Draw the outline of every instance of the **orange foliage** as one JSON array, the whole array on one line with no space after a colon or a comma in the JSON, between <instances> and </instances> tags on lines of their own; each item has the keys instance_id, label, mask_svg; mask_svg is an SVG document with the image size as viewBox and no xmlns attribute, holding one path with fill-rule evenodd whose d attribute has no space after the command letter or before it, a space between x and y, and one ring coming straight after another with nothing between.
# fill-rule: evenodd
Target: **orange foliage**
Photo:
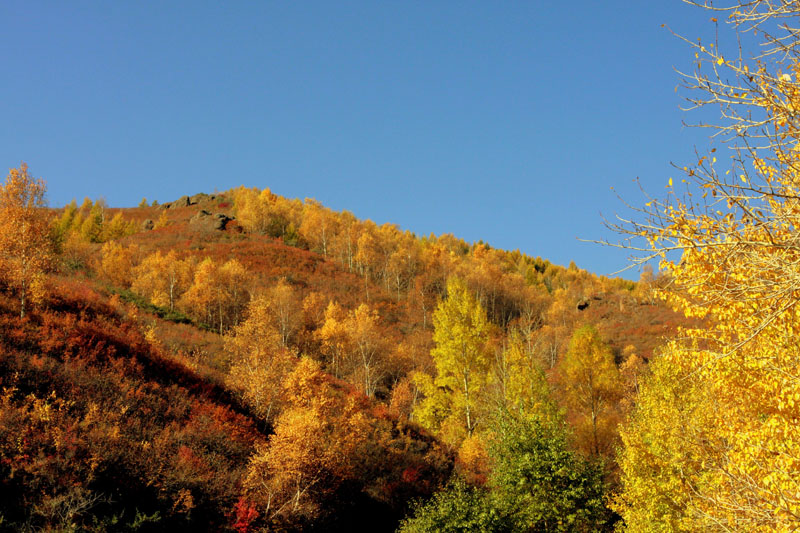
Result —
<instances>
[{"instance_id":1,"label":"orange foliage","mask_svg":"<svg viewBox=\"0 0 800 533\"><path fill-rule=\"evenodd\" d=\"M17 293L20 304L20 316L25 316L27 304L41 300L44 295L44 275L52 260L53 254L46 211L44 211L46 186L43 180L34 178L29 174L27 165L23 162L19 168L11 169L4 184L0 188L0 267L3 271L2 280Z\"/></svg>"}]
</instances>

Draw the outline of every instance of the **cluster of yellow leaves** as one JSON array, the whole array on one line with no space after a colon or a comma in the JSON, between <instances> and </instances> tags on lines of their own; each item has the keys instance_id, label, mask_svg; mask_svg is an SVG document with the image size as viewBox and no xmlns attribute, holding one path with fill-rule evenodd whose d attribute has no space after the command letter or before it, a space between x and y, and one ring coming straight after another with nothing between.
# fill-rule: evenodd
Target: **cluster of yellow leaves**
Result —
<instances>
[{"instance_id":1,"label":"cluster of yellow leaves","mask_svg":"<svg viewBox=\"0 0 800 533\"><path fill-rule=\"evenodd\" d=\"M19 168L11 169L4 184L0 188L0 273L0 280L16 291L20 301L20 315L24 316L29 302L39 300L45 295L45 281L44 274L53 259L53 250L45 206L45 196L46 188L42 179L35 179L29 174L27 165L23 162Z\"/></svg>"},{"instance_id":2,"label":"cluster of yellow leaves","mask_svg":"<svg viewBox=\"0 0 800 533\"><path fill-rule=\"evenodd\" d=\"M250 298L249 284L250 276L246 268L237 259L231 259L222 264L218 263L211 258L205 258L196 268L191 282L181 300L182 306L198 321L214 327L222 335L227 328L237 325L240 321L242 313Z\"/></svg>"},{"instance_id":3,"label":"cluster of yellow leaves","mask_svg":"<svg viewBox=\"0 0 800 533\"><path fill-rule=\"evenodd\" d=\"M232 358L232 364L226 381L229 387L239 392L255 414L267 422L272 422L275 414L280 412L283 402L283 381L296 364L296 357L281 340L282 335L274 313L275 302L266 294L255 298L248 304L247 319L236 327L225 338L227 350Z\"/></svg>"},{"instance_id":4,"label":"cluster of yellow leaves","mask_svg":"<svg viewBox=\"0 0 800 533\"><path fill-rule=\"evenodd\" d=\"M331 369L336 377L348 377L368 396L373 396L378 382L382 376L382 367L386 354L386 346L380 330L378 313L366 304L360 304L359 307L347 313L338 304L331 302L325 312L325 319L322 327L315 331L315 337L321 341L323 351L329 359Z\"/></svg>"},{"instance_id":5,"label":"cluster of yellow leaves","mask_svg":"<svg viewBox=\"0 0 800 533\"><path fill-rule=\"evenodd\" d=\"M87 196L79 208L74 200L67 205L61 215L53 224L53 229L58 240L66 246L74 245L76 239L86 243L106 242L118 239L134 233L138 230L138 226L135 222L126 220L120 211L108 220L106 212L107 207L103 198L93 202Z\"/></svg>"},{"instance_id":6,"label":"cluster of yellow leaves","mask_svg":"<svg viewBox=\"0 0 800 533\"><path fill-rule=\"evenodd\" d=\"M487 344L490 327L485 311L462 280L452 277L447 282L447 296L439 305L433 315L435 347L431 353L436 366L436 376L420 373L415 376L415 380L425 397L415 411L414 416L423 426L439 432L448 443L457 444L473 434L481 419L480 410L481 399L489 379L491 359Z\"/></svg>"},{"instance_id":7,"label":"cluster of yellow leaves","mask_svg":"<svg viewBox=\"0 0 800 533\"><path fill-rule=\"evenodd\" d=\"M363 396L349 394L337 388L316 362L303 357L284 381L282 394L287 407L276 421L275 430L267 445L258 450L251 460L245 486L251 497L261 508L265 517L270 520L283 515L301 516L312 519L320 512L322 503L338 486L341 481L353 475L353 470L358 463L358 451L371 432L363 410Z\"/></svg>"},{"instance_id":8,"label":"cluster of yellow leaves","mask_svg":"<svg viewBox=\"0 0 800 533\"><path fill-rule=\"evenodd\" d=\"M613 447L618 420L616 406L622 395L623 384L611 350L602 340L596 330L590 326L583 326L574 333L566 353L559 366L565 402L575 423L576 432L579 442L587 453L597 455L610 452Z\"/></svg>"},{"instance_id":9,"label":"cluster of yellow leaves","mask_svg":"<svg viewBox=\"0 0 800 533\"><path fill-rule=\"evenodd\" d=\"M653 374L642 387L638 405L622 435L625 447L621 456L624 490L615 504L631 531L795 531L800 525L800 251L798 232L800 225L800 130L795 111L800 108L800 86L791 80L800 72L800 62L794 62L782 71L769 73L762 62L754 71L733 65L755 94L748 102L766 116L759 141L765 148L739 148L738 179L723 179L704 159L686 174L703 194L700 200L691 196L652 202L649 221L636 226L673 281L659 294L685 315L703 318L703 326L684 330L653 366ZM797 14L796 2L784 6ZM751 14L768 4L758 2ZM668 254L679 251L679 260Z\"/></svg>"}]
</instances>

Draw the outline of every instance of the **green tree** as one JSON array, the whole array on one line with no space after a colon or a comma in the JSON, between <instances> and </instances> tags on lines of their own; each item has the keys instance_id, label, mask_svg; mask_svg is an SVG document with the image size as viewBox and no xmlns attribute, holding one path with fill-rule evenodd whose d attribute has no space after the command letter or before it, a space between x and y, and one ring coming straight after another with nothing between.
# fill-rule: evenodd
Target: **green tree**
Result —
<instances>
[{"instance_id":1,"label":"green tree","mask_svg":"<svg viewBox=\"0 0 800 533\"><path fill-rule=\"evenodd\" d=\"M568 532L611 531L614 516L604 503L605 493L602 468L599 464L586 460L568 448L563 419L505 414L499 416L493 428L495 436L489 449L494 468L486 488L472 487L458 479L423 504L417 504L410 517L403 521L399 530L403 533L440 532Z\"/></svg>"},{"instance_id":2,"label":"green tree","mask_svg":"<svg viewBox=\"0 0 800 533\"><path fill-rule=\"evenodd\" d=\"M518 417L502 416L494 429L497 436L489 450L495 466L490 481L495 506L504 517L510 531L572 532L609 530L612 517L604 502L603 468L597 463L588 461L569 449L563 420L542 418L537 416Z\"/></svg>"},{"instance_id":3,"label":"green tree","mask_svg":"<svg viewBox=\"0 0 800 533\"><path fill-rule=\"evenodd\" d=\"M443 490L438 492L427 502L418 502L412 510L412 515L404 520L398 529L398 533L454 533L471 532L486 533L508 531L507 525L492 504L487 490L467 485L462 480L456 479Z\"/></svg>"},{"instance_id":4,"label":"green tree","mask_svg":"<svg viewBox=\"0 0 800 533\"><path fill-rule=\"evenodd\" d=\"M103 199L98 199L91 207L87 216L83 221L80 228L80 233L83 238L90 242L101 242L102 238L103 228L105 220L105 205Z\"/></svg>"},{"instance_id":5,"label":"green tree","mask_svg":"<svg viewBox=\"0 0 800 533\"><path fill-rule=\"evenodd\" d=\"M484 309L462 280L452 277L447 282L447 295L433 314L435 348L430 352L436 364L436 377L418 374L417 382L426 397L418 406L415 415L422 424L433 430L439 430L444 424L447 428L447 438L454 443L473 434L479 422L478 404L487 382L492 361L486 346L490 331L490 326Z\"/></svg>"}]
</instances>

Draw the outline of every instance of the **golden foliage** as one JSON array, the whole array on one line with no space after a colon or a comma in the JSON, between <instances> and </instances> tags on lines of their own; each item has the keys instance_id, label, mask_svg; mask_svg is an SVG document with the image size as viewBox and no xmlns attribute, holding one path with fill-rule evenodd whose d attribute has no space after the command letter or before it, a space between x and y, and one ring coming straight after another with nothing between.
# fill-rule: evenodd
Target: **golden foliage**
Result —
<instances>
[{"instance_id":1,"label":"golden foliage","mask_svg":"<svg viewBox=\"0 0 800 533\"><path fill-rule=\"evenodd\" d=\"M282 405L283 381L294 366L296 358L281 342L281 336L275 325L271 301L265 296L254 298L249 304L247 310L247 319L236 327L225 338L227 351L231 354L232 364L226 381L231 388L240 392L244 400L253 410L256 415L268 422L272 422Z\"/></svg>"},{"instance_id":2,"label":"golden foliage","mask_svg":"<svg viewBox=\"0 0 800 533\"><path fill-rule=\"evenodd\" d=\"M33 178L28 171L27 165L23 162L19 168L10 169L5 182L0 188L0 266L3 272L3 281L17 293L20 303L20 315L25 316L28 304L41 300L45 293L45 273L51 263L53 256L53 248L49 230L45 199L46 186L43 180Z\"/></svg>"},{"instance_id":3,"label":"golden foliage","mask_svg":"<svg viewBox=\"0 0 800 533\"><path fill-rule=\"evenodd\" d=\"M446 441L456 445L473 434L480 421L480 407L489 377L491 359L486 345L491 327L485 311L472 293L460 279L453 277L447 283L447 298L440 303L433 315L435 347L431 353L436 365L436 376L418 373L414 380L425 396L414 411L415 418L426 428L440 431Z\"/></svg>"},{"instance_id":4,"label":"golden foliage","mask_svg":"<svg viewBox=\"0 0 800 533\"><path fill-rule=\"evenodd\" d=\"M350 312L344 312L338 304L331 302L325 312L325 321L320 329L315 332L315 336L321 341L323 350L331 360L330 366L337 377L346 377L362 390L368 396L373 396L378 382L381 376L385 355L385 345L380 330L378 313L365 303Z\"/></svg>"},{"instance_id":5,"label":"golden foliage","mask_svg":"<svg viewBox=\"0 0 800 533\"><path fill-rule=\"evenodd\" d=\"M693 41L698 67L685 79L694 105L719 104L723 115L718 131L732 149L732 163L721 173L715 150L684 171L686 175L680 187L670 179L666 200L651 199L641 211L643 220L617 227L631 238L627 246L646 252L639 260L658 257L672 281L658 293L685 315L704 318L704 327L684 330L655 366L653 376L642 385L639 404L622 436L626 445L621 458L624 488L616 506L633 531L652 531L651 523L664 523L663 530L708 531L795 531L800 523L800 335L799 223L800 219L800 97L800 52L794 23L800 15L800 3L763 1L734 3L714 10L725 13L745 53L724 54L720 47Z\"/></svg>"},{"instance_id":6,"label":"golden foliage","mask_svg":"<svg viewBox=\"0 0 800 533\"><path fill-rule=\"evenodd\" d=\"M192 277L192 265L190 261L178 258L174 250L164 255L158 251L144 258L140 264L134 268L133 273L134 279L132 285L133 290L149 299L154 305L166 307L171 311L175 310L175 305L180 297L189 287Z\"/></svg>"},{"instance_id":7,"label":"golden foliage","mask_svg":"<svg viewBox=\"0 0 800 533\"><path fill-rule=\"evenodd\" d=\"M267 445L259 450L251 461L245 485L254 500L259 503L268 519L289 514L313 519L320 511L321 503L337 488L339 483L350 476L358 460L356 452L365 441L370 430L357 396L341 394L322 371L319 364L308 358L303 358L284 382L284 394L288 407L277 420L274 434Z\"/></svg>"}]
</instances>

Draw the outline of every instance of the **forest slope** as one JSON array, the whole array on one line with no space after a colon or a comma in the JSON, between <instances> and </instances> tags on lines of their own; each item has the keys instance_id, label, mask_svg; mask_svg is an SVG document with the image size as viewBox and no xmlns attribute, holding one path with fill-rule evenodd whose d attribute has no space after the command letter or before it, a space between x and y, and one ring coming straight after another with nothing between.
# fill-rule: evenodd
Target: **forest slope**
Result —
<instances>
[{"instance_id":1,"label":"forest slope","mask_svg":"<svg viewBox=\"0 0 800 533\"><path fill-rule=\"evenodd\" d=\"M50 273L45 294L23 319L18 316L17 292L9 283L0 310L0 383L3 405L0 427L1 528L52 529L78 527L100 530L136 527L250 530L262 526L290 529L348 529L367 519L379 530L393 530L415 496L428 496L446 483L455 462L459 476L481 485L491 472L488 450L492 412L529 402L509 377L523 366L544 376L544 387L570 423L571 447L604 460L612 479L615 424L629 407L629 392L656 345L685 320L649 298L646 285L664 281L645 278L641 284L595 276L572 265L565 269L543 260L447 236L419 238L392 225L380 226L332 211L311 200L287 200L264 190L238 189L227 193L186 197L166 205L115 209L90 200L49 213L58 273ZM460 426L457 404L445 396L433 419L425 380L442 372L432 354L436 319L453 279L461 280L488 322L479 349L489 361L473 398L477 431ZM566 359L573 338L588 325L595 328L620 371L614 397L591 429L575 396Z\"/></svg>"}]
</instances>

